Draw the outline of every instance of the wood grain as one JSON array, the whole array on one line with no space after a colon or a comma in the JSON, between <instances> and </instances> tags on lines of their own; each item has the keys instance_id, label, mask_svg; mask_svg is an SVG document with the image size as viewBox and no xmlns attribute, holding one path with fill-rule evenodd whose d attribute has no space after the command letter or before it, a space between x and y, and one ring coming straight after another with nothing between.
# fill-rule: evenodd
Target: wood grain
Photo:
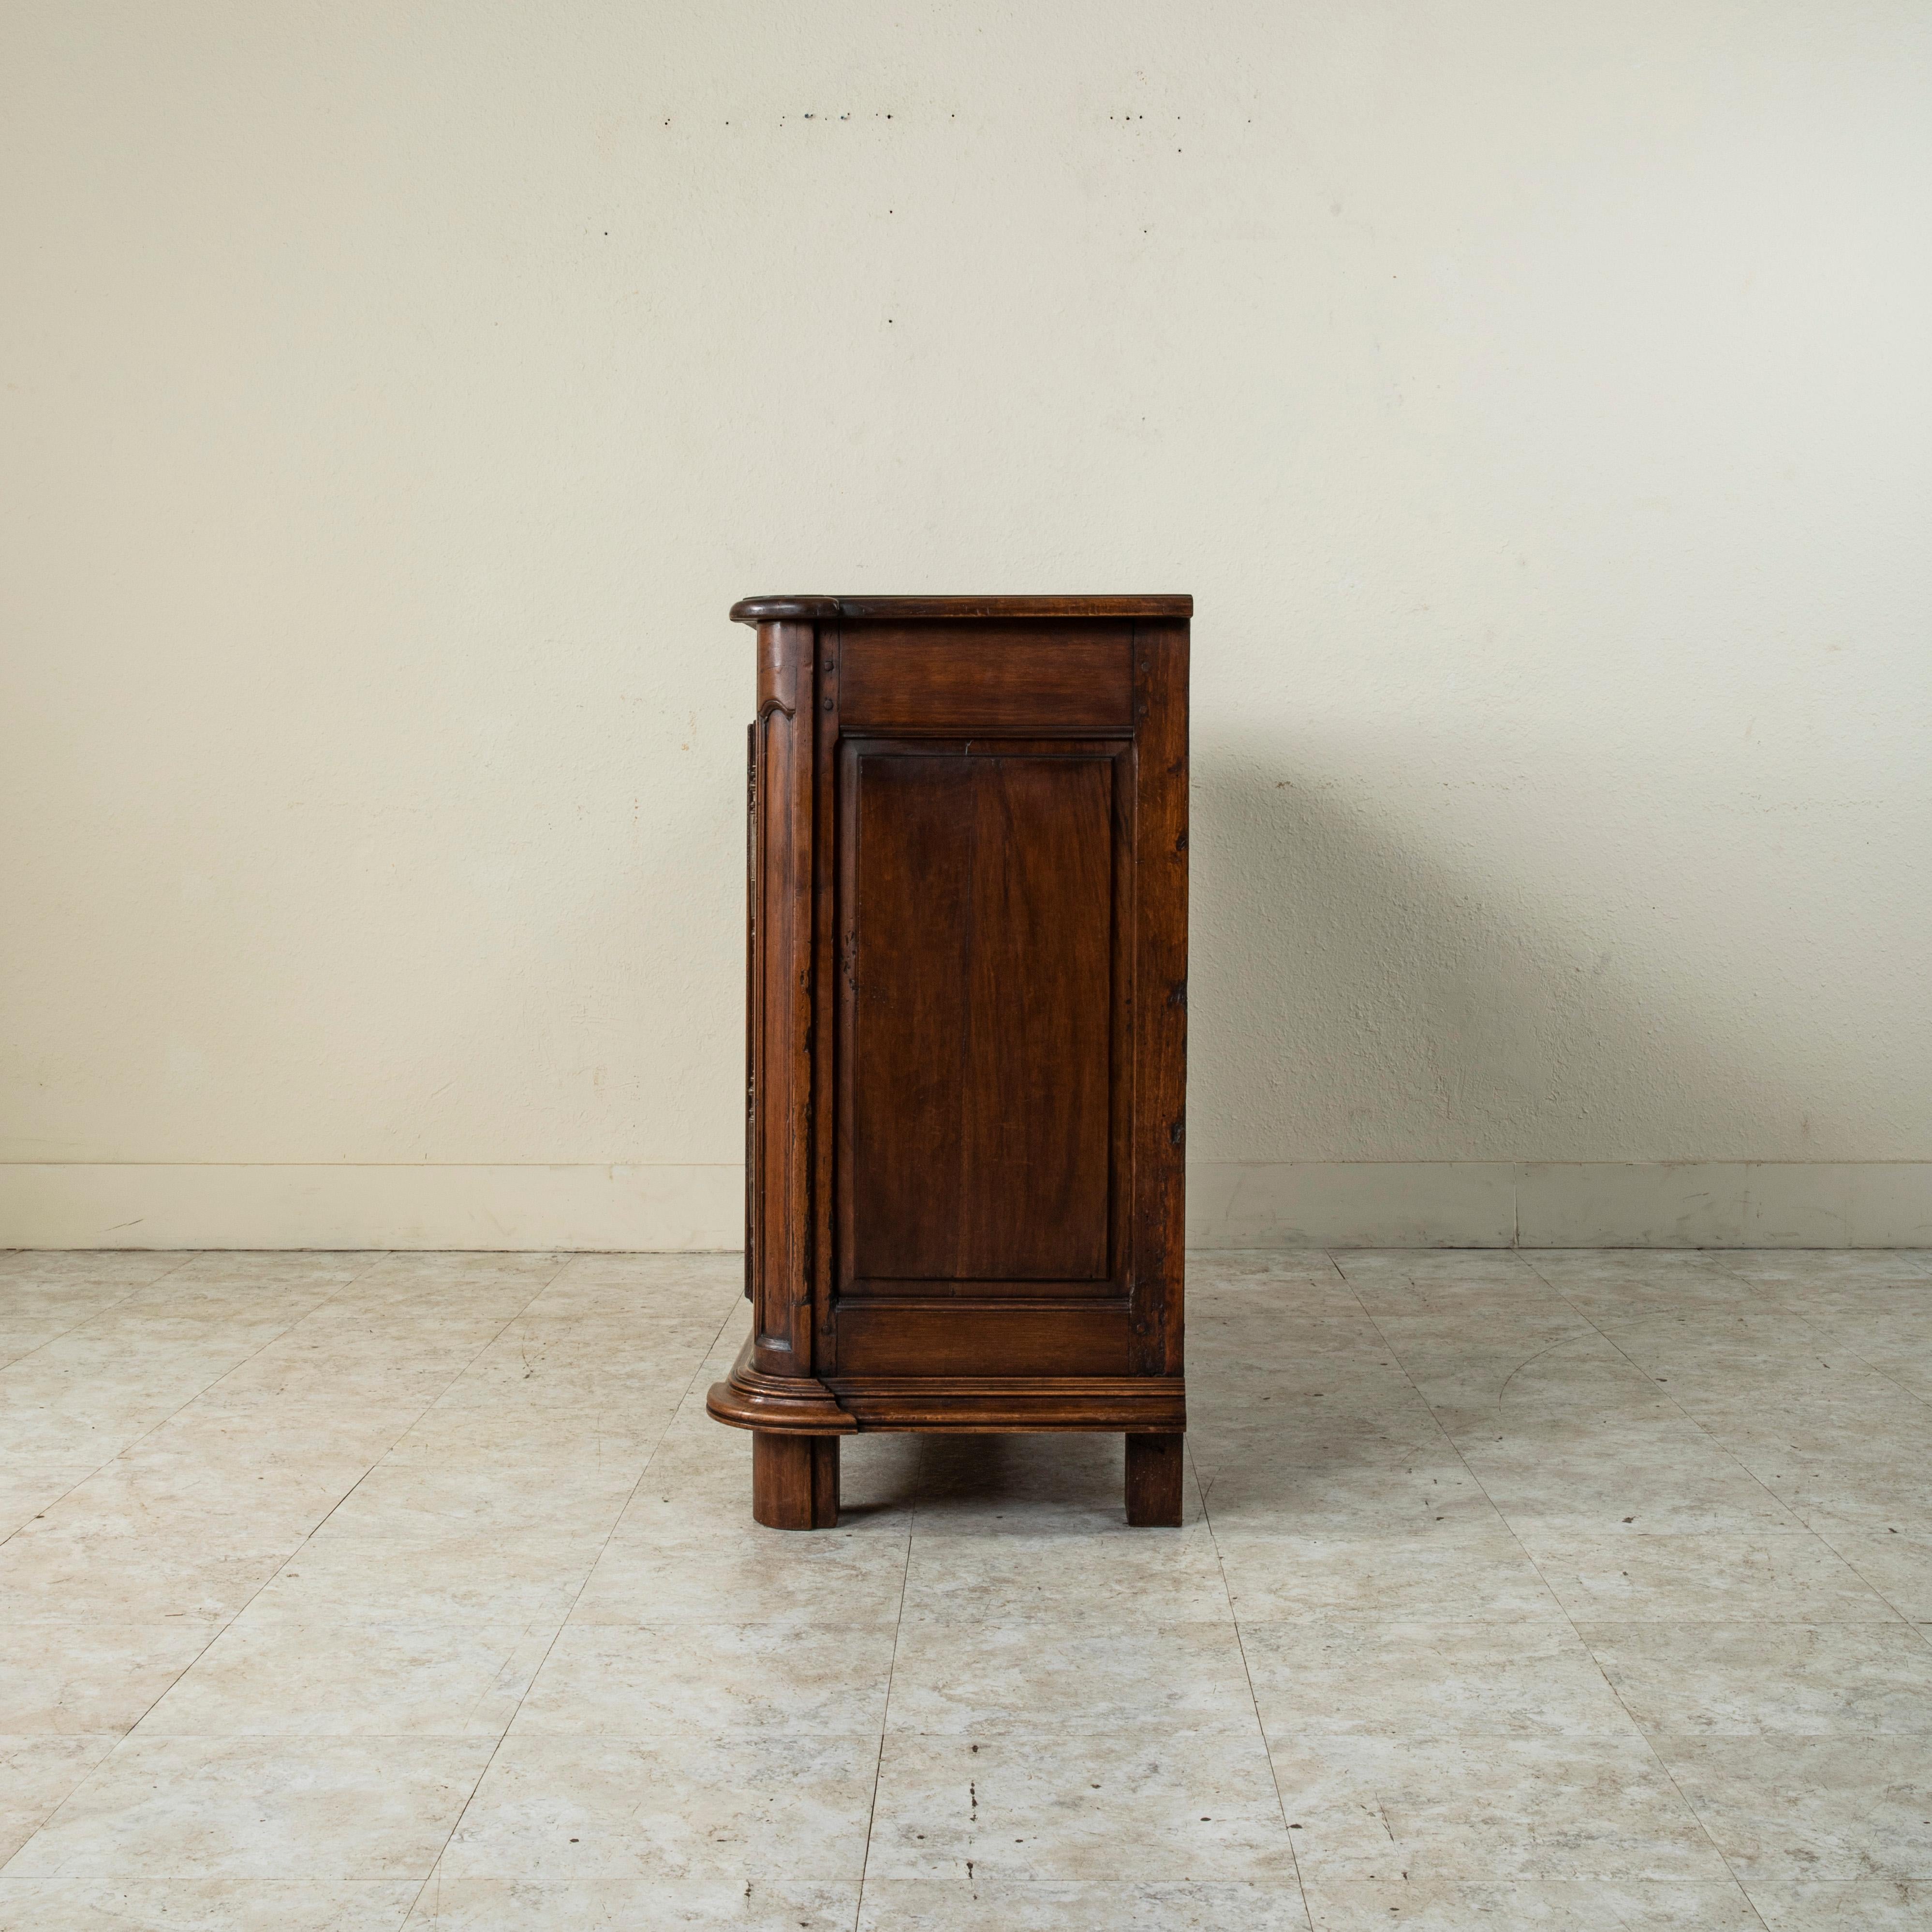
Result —
<instances>
[{"instance_id":1,"label":"wood grain","mask_svg":"<svg viewBox=\"0 0 1932 1932\"><path fill-rule=\"evenodd\" d=\"M888 620L1044 620L1092 618L1188 620L1192 615L1193 598L1186 594L943 596L884 595L840 596L802 593L757 596L741 599L730 608L731 620L753 626L778 621L821 622L842 618Z\"/></svg>"},{"instance_id":2,"label":"wood grain","mask_svg":"<svg viewBox=\"0 0 1932 1932\"><path fill-rule=\"evenodd\" d=\"M753 1440L753 1512L754 1520L768 1528L796 1531L836 1527L838 1519L838 1438L759 1432Z\"/></svg>"},{"instance_id":3,"label":"wood grain","mask_svg":"<svg viewBox=\"0 0 1932 1932\"><path fill-rule=\"evenodd\" d=\"M1132 1370L1132 1338L1126 1300L1050 1303L1002 1296L971 1302L962 1298L856 1298L841 1304L836 1378L913 1375L1025 1376L1124 1376Z\"/></svg>"},{"instance_id":4,"label":"wood grain","mask_svg":"<svg viewBox=\"0 0 1932 1932\"><path fill-rule=\"evenodd\" d=\"M760 1522L810 1528L836 1521L836 1436L856 1430L1109 1430L1127 1435L1126 1502L1131 1521L1178 1521L1185 1400L1181 1233L1185 1186L1188 598L747 598L732 614L759 627L759 708L752 737L748 892L747 1274L753 1331L730 1376L710 1391L711 1414L755 1433L754 1512Z\"/></svg>"},{"instance_id":5,"label":"wood grain","mask_svg":"<svg viewBox=\"0 0 1932 1932\"><path fill-rule=\"evenodd\" d=\"M850 758L850 808L857 816L851 957L853 1030L847 1058L854 1114L853 1269L845 1292L865 1293L868 1278L940 1282L1106 1281L1108 1276L1110 976L1113 884L1112 758L918 755L893 750Z\"/></svg>"},{"instance_id":6,"label":"wood grain","mask_svg":"<svg viewBox=\"0 0 1932 1932\"><path fill-rule=\"evenodd\" d=\"M1132 1526L1180 1527L1183 1521L1184 1466L1183 1441L1180 1433L1127 1433L1125 1482L1126 1521Z\"/></svg>"},{"instance_id":7,"label":"wood grain","mask_svg":"<svg viewBox=\"0 0 1932 1932\"><path fill-rule=\"evenodd\" d=\"M947 623L846 626L844 644L840 715L847 733L965 734L1018 732L1038 737L1071 732L1126 732L1131 727L1133 697L1131 626L1124 623L1062 625L1046 640L1040 625Z\"/></svg>"}]
</instances>

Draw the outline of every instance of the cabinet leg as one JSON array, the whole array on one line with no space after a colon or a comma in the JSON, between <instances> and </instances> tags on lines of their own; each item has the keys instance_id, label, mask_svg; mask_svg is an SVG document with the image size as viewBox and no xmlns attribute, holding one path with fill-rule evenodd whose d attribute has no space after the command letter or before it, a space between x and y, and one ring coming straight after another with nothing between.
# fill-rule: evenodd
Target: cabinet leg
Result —
<instances>
[{"instance_id":1,"label":"cabinet leg","mask_svg":"<svg viewBox=\"0 0 1932 1932\"><path fill-rule=\"evenodd\" d=\"M835 1436L812 1436L753 1432L753 1515L758 1523L778 1529L804 1530L836 1527L838 1513L839 1439Z\"/></svg>"},{"instance_id":2,"label":"cabinet leg","mask_svg":"<svg viewBox=\"0 0 1932 1932\"><path fill-rule=\"evenodd\" d=\"M1163 1434L1128 1434L1126 1437L1126 1512L1128 1524L1133 1526L1180 1526L1183 1519L1183 1436L1178 1433Z\"/></svg>"}]
</instances>

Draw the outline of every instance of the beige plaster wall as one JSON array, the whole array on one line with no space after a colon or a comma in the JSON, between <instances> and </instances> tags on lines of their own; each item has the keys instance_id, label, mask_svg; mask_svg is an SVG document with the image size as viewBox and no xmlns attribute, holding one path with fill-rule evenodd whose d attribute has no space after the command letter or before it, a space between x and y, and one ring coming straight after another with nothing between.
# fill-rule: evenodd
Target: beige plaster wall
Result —
<instances>
[{"instance_id":1,"label":"beige plaster wall","mask_svg":"<svg viewBox=\"0 0 1932 1932\"><path fill-rule=\"evenodd\" d=\"M1932 10L1916 4L1035 5L13 4L0 12L0 1240L683 1244L736 1240L743 749L752 656L724 608L754 590L1190 590L1196 594L1192 1128L1202 1239L1515 1239L1540 1186L1544 1238L1932 1240Z\"/></svg>"}]
</instances>

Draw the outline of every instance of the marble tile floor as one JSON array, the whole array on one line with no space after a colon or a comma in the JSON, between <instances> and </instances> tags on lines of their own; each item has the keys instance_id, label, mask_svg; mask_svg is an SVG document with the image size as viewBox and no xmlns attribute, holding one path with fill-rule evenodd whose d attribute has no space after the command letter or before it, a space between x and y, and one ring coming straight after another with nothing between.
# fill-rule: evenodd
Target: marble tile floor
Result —
<instances>
[{"instance_id":1,"label":"marble tile floor","mask_svg":"<svg viewBox=\"0 0 1932 1932\"><path fill-rule=\"evenodd\" d=\"M11 1253L0 1267L0 1932L747 1928L853 1932L1280 1932L1280 1928L1932 1929L1932 1255L1568 1252L1201 1253L1190 1258L1188 1520L1178 1532L1124 1528L1119 1438L862 1438L844 1444L845 1519L836 1532L786 1536L750 1522L748 1440L703 1414L746 1322L735 1256Z\"/></svg>"}]
</instances>

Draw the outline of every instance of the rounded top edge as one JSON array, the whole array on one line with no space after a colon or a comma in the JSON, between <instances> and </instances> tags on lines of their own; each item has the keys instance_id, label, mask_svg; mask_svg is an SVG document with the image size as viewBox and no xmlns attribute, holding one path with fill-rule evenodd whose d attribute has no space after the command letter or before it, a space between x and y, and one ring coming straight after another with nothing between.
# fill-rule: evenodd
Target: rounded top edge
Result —
<instances>
[{"instance_id":1,"label":"rounded top edge","mask_svg":"<svg viewBox=\"0 0 1932 1932\"><path fill-rule=\"evenodd\" d=\"M748 596L736 602L730 607L730 616L732 622L754 625L767 621L807 620L837 615L839 600L832 596L809 595Z\"/></svg>"},{"instance_id":2,"label":"rounded top edge","mask_svg":"<svg viewBox=\"0 0 1932 1932\"><path fill-rule=\"evenodd\" d=\"M812 621L837 616L859 620L1103 618L1191 618L1194 606L1191 593L1143 595L894 596L766 595L740 598L730 610L731 621L753 625L775 621Z\"/></svg>"}]
</instances>

